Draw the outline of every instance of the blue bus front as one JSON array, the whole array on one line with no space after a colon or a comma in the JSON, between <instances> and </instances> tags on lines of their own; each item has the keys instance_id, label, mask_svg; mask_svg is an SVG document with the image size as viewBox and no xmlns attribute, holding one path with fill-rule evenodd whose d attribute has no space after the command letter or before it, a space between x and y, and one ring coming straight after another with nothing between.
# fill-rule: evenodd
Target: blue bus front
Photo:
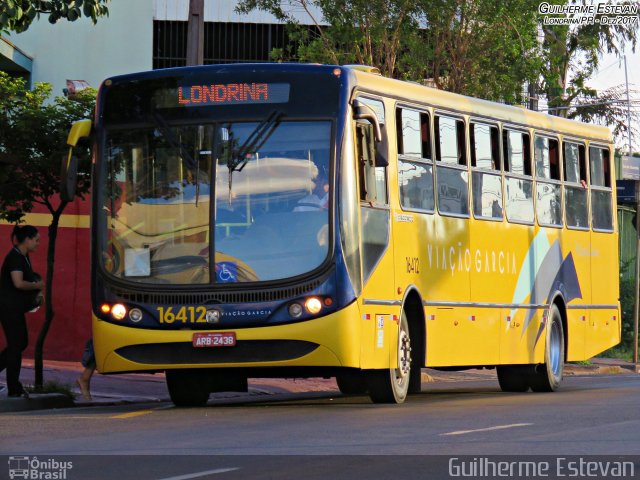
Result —
<instances>
[{"instance_id":1,"label":"blue bus front","mask_svg":"<svg viewBox=\"0 0 640 480\"><path fill-rule=\"evenodd\" d=\"M92 261L94 333L98 369L104 373L165 370L201 382L200 371L236 379L282 373L328 374L333 367L359 367L359 338L355 292L348 272L359 252L344 255L338 226L340 195L338 166L350 91L348 70L328 66L262 65L196 67L151 72L108 79L101 87L96 118L96 159L93 172ZM229 388L233 384L218 377L218 388Z\"/></svg>"}]
</instances>

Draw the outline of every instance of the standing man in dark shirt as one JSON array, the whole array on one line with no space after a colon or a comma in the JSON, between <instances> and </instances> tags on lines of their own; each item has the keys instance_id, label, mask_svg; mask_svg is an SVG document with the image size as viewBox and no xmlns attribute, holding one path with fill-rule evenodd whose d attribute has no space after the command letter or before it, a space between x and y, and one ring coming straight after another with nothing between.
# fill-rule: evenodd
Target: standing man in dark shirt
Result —
<instances>
[{"instance_id":1,"label":"standing man in dark shirt","mask_svg":"<svg viewBox=\"0 0 640 480\"><path fill-rule=\"evenodd\" d=\"M14 245L5 258L0 273L0 319L6 338L7 346L0 354L0 371L7 369L6 377L9 397L18 397L26 394L19 380L21 367L22 355L28 344L28 333L24 314L31 309L34 293L43 289L44 285L42 281L38 281L32 269L29 253L36 251L39 245L40 237L36 228L30 225L20 226L16 225L11 236Z\"/></svg>"}]
</instances>

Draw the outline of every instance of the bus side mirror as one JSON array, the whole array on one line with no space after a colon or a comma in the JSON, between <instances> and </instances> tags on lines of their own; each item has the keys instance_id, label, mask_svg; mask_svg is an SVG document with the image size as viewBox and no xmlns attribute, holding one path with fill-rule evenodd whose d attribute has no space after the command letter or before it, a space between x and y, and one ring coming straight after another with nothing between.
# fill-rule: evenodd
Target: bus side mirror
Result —
<instances>
[{"instance_id":1,"label":"bus side mirror","mask_svg":"<svg viewBox=\"0 0 640 480\"><path fill-rule=\"evenodd\" d=\"M352 103L354 110L354 118L357 120L366 120L372 125L374 130L376 144L382 141L382 134L377 116L371 107L356 99Z\"/></svg>"},{"instance_id":2,"label":"bus side mirror","mask_svg":"<svg viewBox=\"0 0 640 480\"><path fill-rule=\"evenodd\" d=\"M62 200L68 202L72 201L75 195L77 182L77 176L78 160L73 154L73 150L80 140L84 138L88 138L91 132L92 123L91 120L85 119L73 123L67 139L67 143L70 147L67 158L63 158L61 167L60 186L60 195Z\"/></svg>"},{"instance_id":3,"label":"bus side mirror","mask_svg":"<svg viewBox=\"0 0 640 480\"><path fill-rule=\"evenodd\" d=\"M354 111L354 118L357 120L366 120L373 126L376 153L375 154L375 167L388 167L388 161L384 154L386 147L386 141L384 141L383 135L378 118L373 109L361 101L355 99L352 104Z\"/></svg>"}]
</instances>

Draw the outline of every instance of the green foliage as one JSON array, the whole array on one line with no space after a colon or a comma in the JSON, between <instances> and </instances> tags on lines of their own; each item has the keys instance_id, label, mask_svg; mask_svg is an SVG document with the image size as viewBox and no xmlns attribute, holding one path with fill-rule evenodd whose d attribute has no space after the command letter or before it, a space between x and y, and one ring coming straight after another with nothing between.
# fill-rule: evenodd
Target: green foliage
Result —
<instances>
[{"instance_id":1,"label":"green foliage","mask_svg":"<svg viewBox=\"0 0 640 480\"><path fill-rule=\"evenodd\" d=\"M436 1L424 1L423 8L428 27L425 32L425 42L432 52L430 62L426 61L427 69L415 76L426 78L433 78L436 85L449 91L494 100L501 100L511 103L520 102L524 82L535 82L542 62L538 56L536 10L539 2L528 0L510 0L505 2L493 0L440 0Z\"/></svg>"},{"instance_id":2,"label":"green foliage","mask_svg":"<svg viewBox=\"0 0 640 480\"><path fill-rule=\"evenodd\" d=\"M599 355L606 358L616 358L631 361L633 354L634 328L635 290L635 280L626 276L621 276L620 289L620 296L622 323L621 342L616 346ZM621 266L621 273L634 266L634 262L628 262Z\"/></svg>"},{"instance_id":3,"label":"green foliage","mask_svg":"<svg viewBox=\"0 0 640 480\"><path fill-rule=\"evenodd\" d=\"M633 350L620 344L620 345L614 347L598 355L600 357L607 358L620 359L631 363L633 356Z\"/></svg>"},{"instance_id":4,"label":"green foliage","mask_svg":"<svg viewBox=\"0 0 640 480\"><path fill-rule=\"evenodd\" d=\"M42 387L32 386L26 386L25 388L28 393L44 394L49 393L58 393L64 395L73 400L76 395L73 391L73 387L69 384L53 380L45 382Z\"/></svg>"},{"instance_id":5,"label":"green foliage","mask_svg":"<svg viewBox=\"0 0 640 480\"><path fill-rule=\"evenodd\" d=\"M270 12L280 20L287 22L289 38L294 46L293 50L272 52L272 58L279 60L291 60L335 64L347 64L354 63L377 66L385 76L398 76L397 65L398 56L405 55L404 46L409 38L418 33L419 4L411 0L295 0L285 3L276 0L245 0L239 3L237 10L243 14L256 9ZM307 25L300 25L293 12L304 12L312 28Z\"/></svg>"},{"instance_id":6,"label":"green foliage","mask_svg":"<svg viewBox=\"0 0 640 480\"><path fill-rule=\"evenodd\" d=\"M66 139L71 124L78 119L91 117L95 102L95 91L90 90L72 100L62 97L56 97L52 103L46 103L51 95L51 85L43 83L36 84L33 90L28 89L23 79L11 77L0 71L0 217L12 222L17 222L37 204L45 205L52 214L64 206L58 200L61 161L68 151ZM78 195L84 197L90 186L89 175L90 160L88 150L79 150L80 168Z\"/></svg>"},{"instance_id":7,"label":"green foliage","mask_svg":"<svg viewBox=\"0 0 640 480\"><path fill-rule=\"evenodd\" d=\"M635 281L632 279L628 279L620 281L620 299L622 314L622 325L621 346L628 349L633 349L634 331L634 319L635 297ZM622 267L621 270L628 268L630 264Z\"/></svg>"},{"instance_id":8,"label":"green foliage","mask_svg":"<svg viewBox=\"0 0 640 480\"><path fill-rule=\"evenodd\" d=\"M599 99L596 91L587 85L588 81L598 69L600 55L606 52L621 56L622 48L628 44L634 52L638 36L637 23L628 25L608 25L597 22L574 25L545 25L541 14L539 21L543 36L542 49L545 62L542 69L542 89L546 95L550 107L566 107L573 104L578 100L582 102L600 103L611 98ZM571 114L566 108L553 112L559 116L575 118L587 121L597 118L604 119L608 124L615 123L619 129L624 129L625 120L620 122L619 112L614 112L615 120L610 117L615 107L611 105L601 105L596 108L579 109ZM548 3L564 4L564 1L557 0ZM582 5L591 5L587 0L582 0ZM576 14L568 17L580 16Z\"/></svg>"},{"instance_id":9,"label":"green foliage","mask_svg":"<svg viewBox=\"0 0 640 480\"><path fill-rule=\"evenodd\" d=\"M62 18L72 22L84 16L91 19L95 25L99 17L108 16L108 4L111 0L1 0L0 5L0 34L12 31L18 33L27 30L33 21L37 19L42 14L48 15L48 21L53 24Z\"/></svg>"},{"instance_id":10,"label":"green foliage","mask_svg":"<svg viewBox=\"0 0 640 480\"><path fill-rule=\"evenodd\" d=\"M535 14L538 3L531 0L337 0L296 0L285 3L275 0L243 0L237 10L245 13L256 9L269 12L289 25L289 38L295 47L272 52L272 59L279 61L291 60L335 64L364 64L378 67L383 75L396 78L421 82L428 79L440 88L473 96L510 102L519 102L524 81L534 81L542 63L537 55L537 18ZM294 14L303 12L312 26L300 25Z\"/></svg>"},{"instance_id":11,"label":"green foliage","mask_svg":"<svg viewBox=\"0 0 640 480\"><path fill-rule=\"evenodd\" d=\"M613 89L599 94L587 84L597 69L599 57L604 52L620 54L624 44L635 48L638 32L636 25L605 25L598 22L573 25L544 25L544 16L538 13L539 0L361 0L242 0L236 10L241 13L259 10L269 12L289 25L288 36L294 46L272 51L272 59L278 61L299 61L338 64L356 63L377 66L384 76L421 82L426 80L439 88L472 96L520 104L524 100L522 89L525 84L540 85L551 106L568 106L574 103L606 103L602 105L555 111L559 115L590 122L599 121L613 126L615 134L625 134L628 127L623 105L610 102L621 99L620 89ZM564 0L551 0L555 4L565 4ZM306 26L299 23L298 18L305 18Z\"/></svg>"},{"instance_id":12,"label":"green foliage","mask_svg":"<svg viewBox=\"0 0 640 480\"><path fill-rule=\"evenodd\" d=\"M592 362L589 360L584 360L580 361L572 362L571 363L576 365L587 366L592 365Z\"/></svg>"}]
</instances>

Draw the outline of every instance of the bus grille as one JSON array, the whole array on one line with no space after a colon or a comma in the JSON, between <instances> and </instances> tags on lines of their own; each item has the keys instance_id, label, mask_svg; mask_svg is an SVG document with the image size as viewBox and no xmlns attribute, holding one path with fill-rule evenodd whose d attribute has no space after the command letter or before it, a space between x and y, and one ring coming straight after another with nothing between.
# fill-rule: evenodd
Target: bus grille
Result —
<instances>
[{"instance_id":1,"label":"bus grille","mask_svg":"<svg viewBox=\"0 0 640 480\"><path fill-rule=\"evenodd\" d=\"M115 295L124 300L136 303L141 303L165 305L192 305L225 304L271 302L301 296L316 288L322 283L319 279L312 282L294 287L277 289L230 292L151 292L137 292L131 288L126 290L114 287L109 288Z\"/></svg>"},{"instance_id":2,"label":"bus grille","mask_svg":"<svg viewBox=\"0 0 640 480\"><path fill-rule=\"evenodd\" d=\"M280 361L289 360L301 357L315 350L319 345L311 342L291 340L247 340L245 341L238 341L235 347L203 348L194 348L191 343L180 342L132 345L119 348L115 352L124 358L133 362L154 365L214 364L219 363L242 363Z\"/></svg>"}]
</instances>

